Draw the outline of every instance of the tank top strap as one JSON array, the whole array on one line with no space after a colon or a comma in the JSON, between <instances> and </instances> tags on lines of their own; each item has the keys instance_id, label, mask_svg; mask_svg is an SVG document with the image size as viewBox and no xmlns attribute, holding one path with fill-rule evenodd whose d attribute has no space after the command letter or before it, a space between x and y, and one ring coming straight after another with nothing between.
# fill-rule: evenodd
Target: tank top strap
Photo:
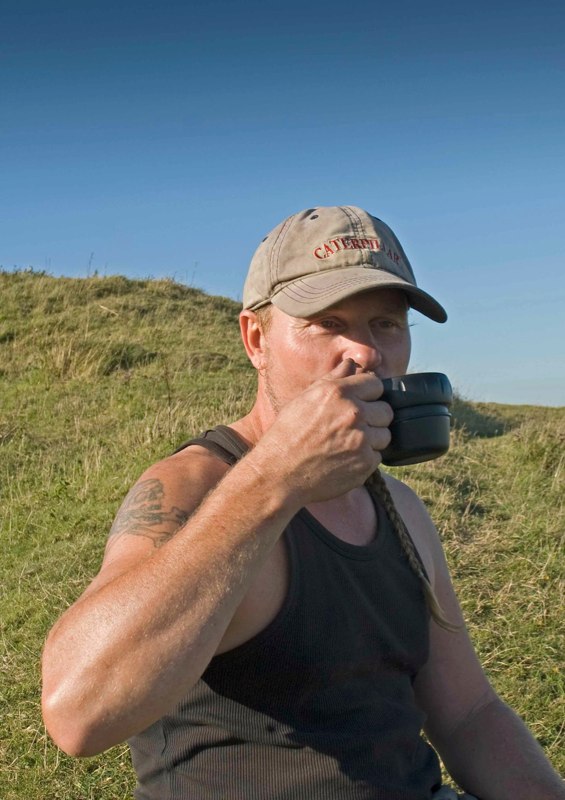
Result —
<instances>
[{"instance_id":1,"label":"tank top strap","mask_svg":"<svg viewBox=\"0 0 565 800\"><path fill-rule=\"evenodd\" d=\"M233 466L248 451L248 447L238 434L229 427L223 425L219 425L212 429L209 429L201 433L196 437L189 440L177 448L173 454L175 454L192 445L199 445L207 449L227 464Z\"/></svg>"}]
</instances>

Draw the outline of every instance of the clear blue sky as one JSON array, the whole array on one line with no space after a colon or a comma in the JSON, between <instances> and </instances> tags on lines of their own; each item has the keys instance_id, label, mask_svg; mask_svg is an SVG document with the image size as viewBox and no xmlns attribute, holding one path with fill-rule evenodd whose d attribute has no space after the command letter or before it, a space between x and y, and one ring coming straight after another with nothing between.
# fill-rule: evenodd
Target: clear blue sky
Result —
<instances>
[{"instance_id":1,"label":"clear blue sky","mask_svg":"<svg viewBox=\"0 0 565 800\"><path fill-rule=\"evenodd\" d=\"M450 314L448 323L438 326L415 313L413 369L445 371L465 397L487 401L565 405L565 7L561 1L456 3L439 1L269 3L264 0L191 2L0 0L0 263L5 268L33 266L58 275L84 276L89 272L175 278L213 293L239 298L249 258L262 236L286 215L313 205L358 204L388 222L402 241L422 287L436 294Z\"/></svg>"}]
</instances>

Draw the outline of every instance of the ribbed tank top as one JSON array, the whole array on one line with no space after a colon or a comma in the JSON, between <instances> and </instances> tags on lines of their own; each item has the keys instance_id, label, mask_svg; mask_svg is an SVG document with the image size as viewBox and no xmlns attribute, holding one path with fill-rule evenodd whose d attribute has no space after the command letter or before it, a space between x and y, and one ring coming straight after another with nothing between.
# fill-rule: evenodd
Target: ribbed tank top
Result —
<instances>
[{"instance_id":1,"label":"ribbed tank top","mask_svg":"<svg viewBox=\"0 0 565 800\"><path fill-rule=\"evenodd\" d=\"M304 509L293 518L283 535L288 557L290 579L287 596L276 618L262 631L244 644L213 658L196 686L165 716L129 742L138 779L136 800L415 800L427 800L442 782L437 756L419 734L425 717L415 704L413 680L428 657L428 614L420 583L411 570L383 509L377 503L378 535L368 546L354 546L335 537Z\"/></svg>"}]
</instances>

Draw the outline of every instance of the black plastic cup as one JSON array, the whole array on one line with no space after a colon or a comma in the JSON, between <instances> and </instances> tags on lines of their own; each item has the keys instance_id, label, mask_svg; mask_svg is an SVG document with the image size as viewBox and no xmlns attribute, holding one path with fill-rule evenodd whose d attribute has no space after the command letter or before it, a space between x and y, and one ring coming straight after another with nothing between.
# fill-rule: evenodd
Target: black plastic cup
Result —
<instances>
[{"instance_id":1,"label":"black plastic cup","mask_svg":"<svg viewBox=\"0 0 565 800\"><path fill-rule=\"evenodd\" d=\"M390 404L394 412L394 419L390 426L392 438L388 447L382 451L383 464L390 466L405 466L434 459L448 452L450 441L451 414L448 409L452 402L453 396L452 388L447 376L441 373L415 373L382 380L385 389L381 398Z\"/></svg>"}]
</instances>

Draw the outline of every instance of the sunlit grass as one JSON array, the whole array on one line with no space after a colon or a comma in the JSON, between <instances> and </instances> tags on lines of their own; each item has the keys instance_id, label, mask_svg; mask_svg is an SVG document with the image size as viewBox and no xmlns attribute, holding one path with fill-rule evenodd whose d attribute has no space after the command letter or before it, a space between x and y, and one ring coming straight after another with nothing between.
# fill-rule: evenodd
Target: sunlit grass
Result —
<instances>
[{"instance_id":1,"label":"sunlit grass","mask_svg":"<svg viewBox=\"0 0 565 800\"><path fill-rule=\"evenodd\" d=\"M45 634L56 618L81 592L97 570L113 514L132 482L150 463L166 455L188 437L214 424L229 422L249 410L255 378L239 344L236 303L167 281L134 281L123 278L56 279L40 273L0 273L0 571L0 798L78 800L131 798L133 779L127 748L121 746L99 757L78 762L61 754L46 736L39 711L39 660ZM457 400L452 448L446 458L397 471L424 498L438 524L473 638L489 674L499 691L524 717L560 771L565 774L564 597L564 478L565 410L473 404Z\"/></svg>"}]
</instances>

